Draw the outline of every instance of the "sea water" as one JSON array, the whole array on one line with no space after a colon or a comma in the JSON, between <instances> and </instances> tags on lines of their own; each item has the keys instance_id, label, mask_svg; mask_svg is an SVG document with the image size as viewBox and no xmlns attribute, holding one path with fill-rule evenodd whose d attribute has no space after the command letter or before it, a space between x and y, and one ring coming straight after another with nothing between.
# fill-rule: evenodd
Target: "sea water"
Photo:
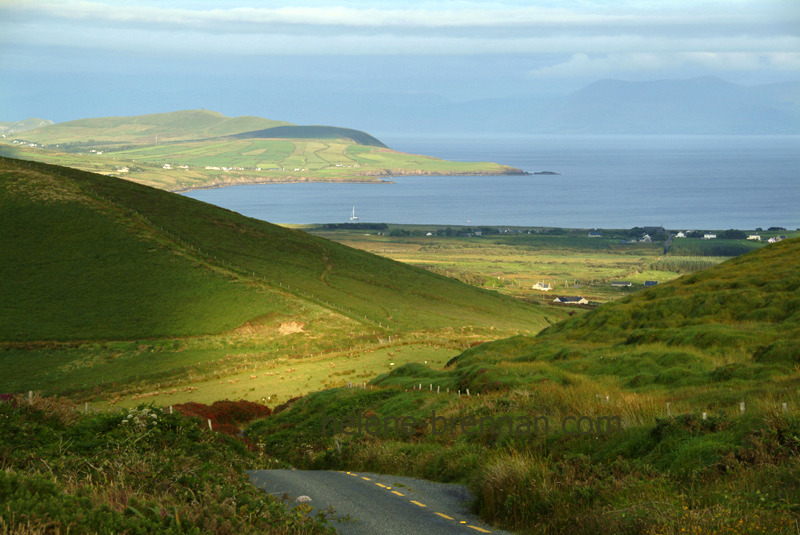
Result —
<instances>
[{"instance_id":1,"label":"sea water","mask_svg":"<svg viewBox=\"0 0 800 535\"><path fill-rule=\"evenodd\" d=\"M670 229L752 229L776 226L791 229L800 228L800 136L635 136L428 137L388 136L381 139L394 150L462 161L492 161L516 167L533 174L500 176L395 177L390 184L303 183L238 186L189 192L185 195L267 221L292 224L348 222L354 209L359 222L374 222L466 226L550 226L570 228L626 228L661 225ZM545 171L559 174L534 174Z\"/></svg>"}]
</instances>

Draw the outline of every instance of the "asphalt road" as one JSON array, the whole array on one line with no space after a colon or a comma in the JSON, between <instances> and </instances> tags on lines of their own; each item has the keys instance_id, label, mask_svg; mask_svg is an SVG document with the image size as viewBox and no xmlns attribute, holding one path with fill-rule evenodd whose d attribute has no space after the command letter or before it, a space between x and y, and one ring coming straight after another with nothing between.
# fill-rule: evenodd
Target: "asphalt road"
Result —
<instances>
[{"instance_id":1,"label":"asphalt road","mask_svg":"<svg viewBox=\"0 0 800 535\"><path fill-rule=\"evenodd\" d=\"M286 504L291 507L306 502L316 511L334 507L334 516L329 522L343 535L400 535L417 534L456 535L486 533L511 535L485 524L469 512L468 504L471 497L466 487L405 477L367 473L295 470L255 470L248 473L254 485L279 498L286 495Z\"/></svg>"}]
</instances>

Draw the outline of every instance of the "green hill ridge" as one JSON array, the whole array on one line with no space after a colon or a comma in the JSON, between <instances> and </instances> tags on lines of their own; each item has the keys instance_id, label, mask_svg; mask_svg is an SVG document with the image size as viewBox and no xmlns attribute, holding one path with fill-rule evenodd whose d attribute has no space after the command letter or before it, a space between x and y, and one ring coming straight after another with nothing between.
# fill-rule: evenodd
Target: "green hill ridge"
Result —
<instances>
[{"instance_id":1,"label":"green hill ridge","mask_svg":"<svg viewBox=\"0 0 800 535\"><path fill-rule=\"evenodd\" d=\"M278 126L261 130L241 133L233 135L232 137L243 139L259 138L270 139L292 138L293 139L342 139L349 140L359 145L385 148L389 148L376 138L364 132L352 129L328 126L319 126L315 125L303 126L288 125L286 126Z\"/></svg>"},{"instance_id":2,"label":"green hill ridge","mask_svg":"<svg viewBox=\"0 0 800 535\"><path fill-rule=\"evenodd\" d=\"M99 146L107 146L117 144L155 144L159 142L221 137L251 130L264 129L291 124L286 122L260 118L251 116L227 117L220 113L207 110L185 110L181 111L123 117L109 117L81 119L52 124L25 133L24 139L47 145L92 144Z\"/></svg>"}]
</instances>

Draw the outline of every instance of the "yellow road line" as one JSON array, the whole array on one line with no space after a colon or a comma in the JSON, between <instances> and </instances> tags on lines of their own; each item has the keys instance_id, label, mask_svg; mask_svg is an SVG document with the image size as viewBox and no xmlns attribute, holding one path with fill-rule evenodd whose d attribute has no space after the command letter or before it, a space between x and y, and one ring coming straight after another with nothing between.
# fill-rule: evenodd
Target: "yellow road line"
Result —
<instances>
[{"instance_id":1,"label":"yellow road line","mask_svg":"<svg viewBox=\"0 0 800 535\"><path fill-rule=\"evenodd\" d=\"M467 527L483 533L490 533L492 532L479 527L471 525L467 525Z\"/></svg>"},{"instance_id":2,"label":"yellow road line","mask_svg":"<svg viewBox=\"0 0 800 535\"><path fill-rule=\"evenodd\" d=\"M405 495L397 491L394 490L390 491L394 494L395 494L399 496L405 496Z\"/></svg>"},{"instance_id":3,"label":"yellow road line","mask_svg":"<svg viewBox=\"0 0 800 535\"><path fill-rule=\"evenodd\" d=\"M412 500L411 499L411 503L413 503L421 507L426 507L426 505L416 501Z\"/></svg>"},{"instance_id":4,"label":"yellow road line","mask_svg":"<svg viewBox=\"0 0 800 535\"><path fill-rule=\"evenodd\" d=\"M451 517L441 513L437 512L435 512L435 514L446 519L450 520L454 520L455 519Z\"/></svg>"},{"instance_id":5,"label":"yellow road line","mask_svg":"<svg viewBox=\"0 0 800 535\"><path fill-rule=\"evenodd\" d=\"M375 483L376 485L381 487L385 489L390 488L384 485L379 483Z\"/></svg>"},{"instance_id":6,"label":"yellow road line","mask_svg":"<svg viewBox=\"0 0 800 535\"><path fill-rule=\"evenodd\" d=\"M367 477L361 476L362 479L367 481L371 481L371 479Z\"/></svg>"}]
</instances>

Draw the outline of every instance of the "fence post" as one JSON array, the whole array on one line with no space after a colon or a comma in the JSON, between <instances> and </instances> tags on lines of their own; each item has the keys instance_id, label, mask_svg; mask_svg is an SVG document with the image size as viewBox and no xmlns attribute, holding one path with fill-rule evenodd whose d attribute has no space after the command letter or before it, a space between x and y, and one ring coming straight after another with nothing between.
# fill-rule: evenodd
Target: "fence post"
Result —
<instances>
[{"instance_id":1,"label":"fence post","mask_svg":"<svg viewBox=\"0 0 800 535\"><path fill-rule=\"evenodd\" d=\"M209 429L209 430L213 431L212 424L211 420L209 418L207 421Z\"/></svg>"},{"instance_id":2,"label":"fence post","mask_svg":"<svg viewBox=\"0 0 800 535\"><path fill-rule=\"evenodd\" d=\"M671 417L671 410L670 406L671 404L670 402L666 402L666 406L667 416L670 417Z\"/></svg>"}]
</instances>

